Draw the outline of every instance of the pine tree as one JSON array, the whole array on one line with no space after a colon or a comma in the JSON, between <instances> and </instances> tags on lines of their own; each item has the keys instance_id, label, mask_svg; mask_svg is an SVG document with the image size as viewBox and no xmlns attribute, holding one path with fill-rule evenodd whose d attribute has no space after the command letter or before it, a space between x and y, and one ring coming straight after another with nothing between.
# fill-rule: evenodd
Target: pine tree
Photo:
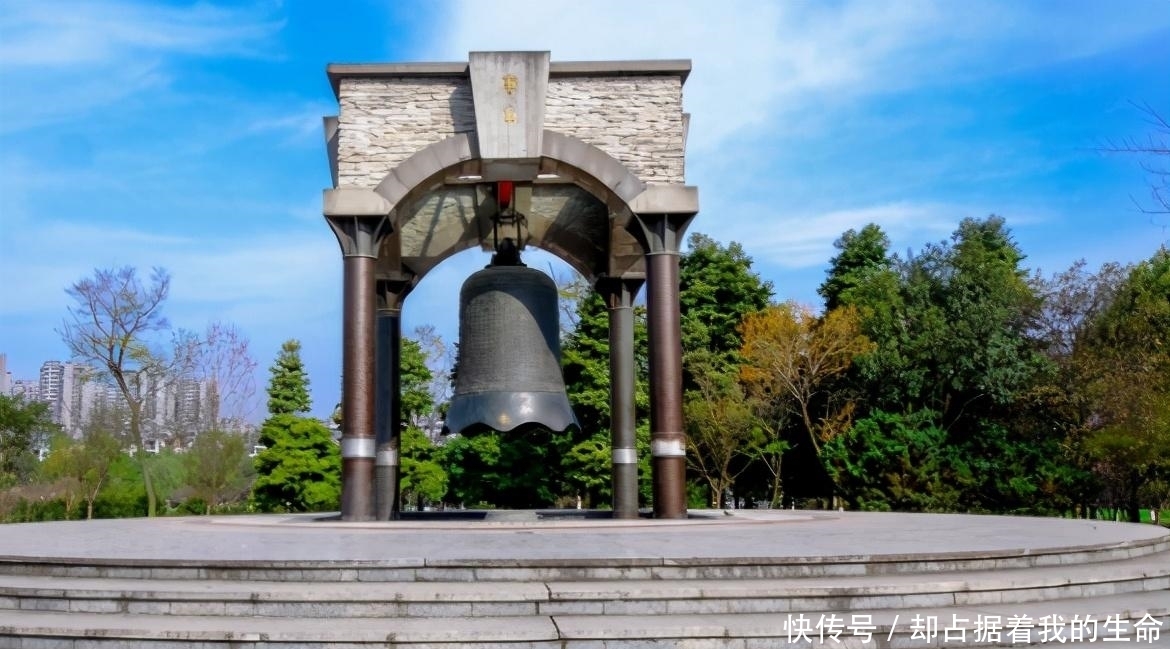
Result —
<instances>
[{"instance_id":1,"label":"pine tree","mask_svg":"<svg viewBox=\"0 0 1170 649\"><path fill-rule=\"evenodd\" d=\"M267 390L269 395L268 409L271 415L307 413L310 409L311 401L308 390L309 382L300 354L301 345L297 340L291 339L284 342L276 360L270 369L271 379Z\"/></svg>"},{"instance_id":2,"label":"pine tree","mask_svg":"<svg viewBox=\"0 0 1170 649\"><path fill-rule=\"evenodd\" d=\"M311 406L308 390L309 381L300 357L300 343L294 339L284 342L280 353L270 370L271 376L268 388L270 417L261 425L259 443L267 448L257 455L254 461L257 477L252 490L253 503L262 511L324 511L337 509L340 497L340 453L330 431L320 421L300 415L308 412Z\"/></svg>"}]
</instances>

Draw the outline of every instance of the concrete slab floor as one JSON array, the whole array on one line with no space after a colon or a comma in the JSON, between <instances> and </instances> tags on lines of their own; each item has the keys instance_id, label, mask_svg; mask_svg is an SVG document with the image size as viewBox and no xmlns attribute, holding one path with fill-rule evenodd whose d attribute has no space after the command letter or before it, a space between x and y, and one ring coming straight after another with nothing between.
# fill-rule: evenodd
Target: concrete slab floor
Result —
<instances>
[{"instance_id":1,"label":"concrete slab floor","mask_svg":"<svg viewBox=\"0 0 1170 649\"><path fill-rule=\"evenodd\" d=\"M700 517L680 521L587 519L540 521L405 521L350 523L322 519L322 515L259 515L77 521L0 525L0 557L10 560L41 558L159 563L244 562L357 562L365 564L416 565L466 561L541 562L658 559L705 562L746 558L816 558L843 557L873 559L901 556L966 556L1015 552L1032 554L1077 547L1143 544L1170 536L1170 531L1157 526L1069 519L935 514L739 510L728 512L702 512Z\"/></svg>"}]
</instances>

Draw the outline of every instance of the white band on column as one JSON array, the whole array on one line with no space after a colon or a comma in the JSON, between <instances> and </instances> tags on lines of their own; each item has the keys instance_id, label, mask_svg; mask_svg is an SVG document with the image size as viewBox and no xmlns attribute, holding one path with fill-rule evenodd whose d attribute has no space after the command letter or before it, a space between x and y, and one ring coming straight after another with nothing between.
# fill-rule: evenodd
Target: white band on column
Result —
<instances>
[{"instance_id":1,"label":"white band on column","mask_svg":"<svg viewBox=\"0 0 1170 649\"><path fill-rule=\"evenodd\" d=\"M632 448L614 448L612 451L612 460L613 464L637 464L636 450Z\"/></svg>"},{"instance_id":2,"label":"white band on column","mask_svg":"<svg viewBox=\"0 0 1170 649\"><path fill-rule=\"evenodd\" d=\"M398 466L399 462L398 451L395 449L384 449L377 451L376 457L376 466Z\"/></svg>"},{"instance_id":3,"label":"white band on column","mask_svg":"<svg viewBox=\"0 0 1170 649\"><path fill-rule=\"evenodd\" d=\"M653 457L685 457L685 449L682 440L672 439L670 440L656 440L651 442L651 453Z\"/></svg>"},{"instance_id":4,"label":"white band on column","mask_svg":"<svg viewBox=\"0 0 1170 649\"><path fill-rule=\"evenodd\" d=\"M354 458L371 459L375 457L375 439L367 437L354 437L350 438L342 438L341 443L341 454L342 458Z\"/></svg>"}]
</instances>

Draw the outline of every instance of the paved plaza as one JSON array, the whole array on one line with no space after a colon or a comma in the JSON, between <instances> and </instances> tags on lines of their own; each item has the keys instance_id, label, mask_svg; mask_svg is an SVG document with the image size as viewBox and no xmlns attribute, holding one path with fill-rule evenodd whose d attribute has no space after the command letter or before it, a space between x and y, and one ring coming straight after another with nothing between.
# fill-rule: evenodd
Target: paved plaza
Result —
<instances>
[{"instance_id":1,"label":"paved plaza","mask_svg":"<svg viewBox=\"0 0 1170 649\"><path fill-rule=\"evenodd\" d=\"M854 557L871 559L909 555L958 555L1049 551L1072 547L1117 544L1153 539L1168 534L1164 528L1101 521L965 515L757 510L695 512L690 520L576 520L524 521L408 520L388 522L343 523L314 515L225 516L81 521L0 526L0 558L52 557L91 560L139 560L152 562L261 561L352 561L394 564L471 559L521 561L577 559L633 559Z\"/></svg>"}]
</instances>

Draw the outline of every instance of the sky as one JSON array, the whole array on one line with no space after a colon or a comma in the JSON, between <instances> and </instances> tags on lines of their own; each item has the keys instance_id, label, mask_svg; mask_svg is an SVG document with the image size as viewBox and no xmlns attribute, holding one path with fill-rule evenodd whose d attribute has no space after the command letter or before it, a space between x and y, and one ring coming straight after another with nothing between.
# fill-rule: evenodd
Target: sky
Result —
<instances>
[{"instance_id":1,"label":"sky","mask_svg":"<svg viewBox=\"0 0 1170 649\"><path fill-rule=\"evenodd\" d=\"M780 299L819 305L817 290L841 233L873 222L883 228L900 254L949 237L963 217L1004 216L1031 269L1052 274L1083 258L1091 265L1140 262L1168 242L1170 220L1144 214L1149 185L1139 157L1103 153L1102 149L1152 132L1142 106L1170 114L1170 6L1161 1L999 2L835 0L831 2L525 1L141 2L126 0L0 0L0 349L14 378L34 378L44 360L68 358L59 334L69 301L64 288L102 267L167 268L173 279L165 312L173 326L198 331L213 321L233 322L250 338L261 388L283 340L300 339L317 415L327 416L339 399L341 357L341 255L321 215L321 191L330 184L321 118L338 112L324 69L328 63L462 61L477 50L549 50L553 60L690 59L694 68L684 88L684 108L691 114L686 182L699 187L701 212L690 228L724 242L739 241ZM404 304L404 332L430 323L448 340L455 338L458 286L487 256L468 250L429 273ZM529 255L528 265L568 274L550 255Z\"/></svg>"}]
</instances>

